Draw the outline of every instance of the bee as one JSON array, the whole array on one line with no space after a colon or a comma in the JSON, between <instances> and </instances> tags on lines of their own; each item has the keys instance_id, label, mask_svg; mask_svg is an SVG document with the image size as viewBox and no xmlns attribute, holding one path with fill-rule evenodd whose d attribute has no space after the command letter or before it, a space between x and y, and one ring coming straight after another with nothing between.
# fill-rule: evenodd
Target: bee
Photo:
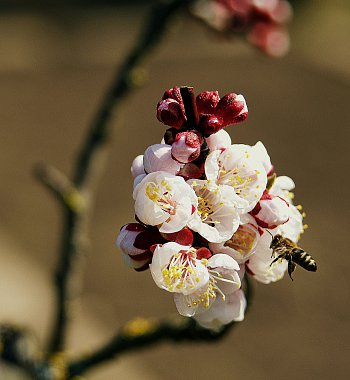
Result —
<instances>
[{"instance_id":1,"label":"bee","mask_svg":"<svg viewBox=\"0 0 350 380\"><path fill-rule=\"evenodd\" d=\"M314 259L306 252L301 248L296 245L293 241L287 238L283 237L279 234L276 234L272 239L270 246L272 250L272 259L277 253L277 257L271 262L270 266L274 263L280 259L286 259L288 263L288 274L293 281L292 274L295 269L297 264L303 268L309 271L315 272L317 269L317 265Z\"/></svg>"}]
</instances>

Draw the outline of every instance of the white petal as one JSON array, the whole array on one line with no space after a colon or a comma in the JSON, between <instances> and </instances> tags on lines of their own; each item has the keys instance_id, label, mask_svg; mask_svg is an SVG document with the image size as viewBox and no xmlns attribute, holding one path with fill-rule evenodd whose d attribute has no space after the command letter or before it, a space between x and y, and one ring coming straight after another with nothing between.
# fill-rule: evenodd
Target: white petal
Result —
<instances>
[{"instance_id":1,"label":"white petal","mask_svg":"<svg viewBox=\"0 0 350 380\"><path fill-rule=\"evenodd\" d=\"M239 270L240 268L237 262L231 257L225 254L216 254L211 257L208 261L208 262L207 266L211 268L223 267L224 268L232 270Z\"/></svg>"},{"instance_id":2,"label":"white petal","mask_svg":"<svg viewBox=\"0 0 350 380\"><path fill-rule=\"evenodd\" d=\"M181 257L188 260L189 256L186 256L191 248L173 242L169 242L161 246L159 244L155 249L150 267L151 273L154 280L159 287L170 292L179 293L186 295L193 293L205 285L209 280L209 274L205 265L203 265L201 261L192 257L191 262L191 271L188 271L186 261L181 261ZM177 274L172 276L172 267L174 268Z\"/></svg>"},{"instance_id":3,"label":"white petal","mask_svg":"<svg viewBox=\"0 0 350 380\"><path fill-rule=\"evenodd\" d=\"M183 165L174 160L171 155L171 146L166 144L156 144L149 146L146 150L144 154L144 168L147 173L162 171L175 175L180 169Z\"/></svg>"},{"instance_id":4,"label":"white petal","mask_svg":"<svg viewBox=\"0 0 350 380\"><path fill-rule=\"evenodd\" d=\"M218 177L219 173L219 157L221 154L221 150L215 150L208 155L205 162L205 171L207 179L212 181L216 181Z\"/></svg>"},{"instance_id":5,"label":"white petal","mask_svg":"<svg viewBox=\"0 0 350 380\"><path fill-rule=\"evenodd\" d=\"M210 135L206 140L208 146L211 152L215 150L220 150L228 148L231 144L231 138L229 134L223 129L214 134Z\"/></svg>"},{"instance_id":6,"label":"white petal","mask_svg":"<svg viewBox=\"0 0 350 380\"><path fill-rule=\"evenodd\" d=\"M235 144L230 147L220 154L215 151L207 157L205 170L207 175L214 179L215 175L217 184L231 186L235 191L238 196L248 202L248 206L244 208L243 212L248 212L253 209L261 197L266 187L267 181L267 174L261 162L255 159L250 146L241 144Z\"/></svg>"},{"instance_id":7,"label":"white petal","mask_svg":"<svg viewBox=\"0 0 350 380\"><path fill-rule=\"evenodd\" d=\"M281 225L276 229L277 233L281 234L281 235L290 239L296 243L299 239L304 230L303 223L303 218L301 214L297 208L293 205L290 204L289 209L289 220L285 224Z\"/></svg>"},{"instance_id":8,"label":"white petal","mask_svg":"<svg viewBox=\"0 0 350 380\"><path fill-rule=\"evenodd\" d=\"M133 161L131 168L131 173L134 178L135 178L140 175L145 173L143 162L144 155L138 155Z\"/></svg>"},{"instance_id":9,"label":"white petal","mask_svg":"<svg viewBox=\"0 0 350 380\"><path fill-rule=\"evenodd\" d=\"M142 174L138 175L137 177L135 177L133 185L134 190L135 190L137 186L143 179L144 178L146 177L146 174Z\"/></svg>"},{"instance_id":10,"label":"white petal","mask_svg":"<svg viewBox=\"0 0 350 380\"><path fill-rule=\"evenodd\" d=\"M251 153L255 160L256 160L262 164L267 174L268 173L269 173L272 168L272 166L270 158L264 145L261 141L259 141L252 147L251 152Z\"/></svg>"},{"instance_id":11,"label":"white petal","mask_svg":"<svg viewBox=\"0 0 350 380\"><path fill-rule=\"evenodd\" d=\"M215 331L219 331L223 326L231 322L236 321L242 321L244 318L244 314L246 307L246 300L244 294L242 290L237 291L227 296L225 300L219 297L218 296L215 302L210 309L203 313L199 314L194 317L201 326Z\"/></svg>"},{"instance_id":12,"label":"white petal","mask_svg":"<svg viewBox=\"0 0 350 380\"><path fill-rule=\"evenodd\" d=\"M271 192L271 194L279 196L282 196L282 193L277 193L275 192L285 190L289 191L293 190L295 188L295 184L293 180L290 177L286 176L281 176L277 177L270 192Z\"/></svg>"},{"instance_id":13,"label":"white petal","mask_svg":"<svg viewBox=\"0 0 350 380\"><path fill-rule=\"evenodd\" d=\"M192 202L190 198L183 197L181 203L177 202L178 206L175 214L167 221L163 223L159 230L160 232L165 233L170 233L177 232L184 228L187 224L187 221L191 218L192 212Z\"/></svg>"},{"instance_id":14,"label":"white petal","mask_svg":"<svg viewBox=\"0 0 350 380\"><path fill-rule=\"evenodd\" d=\"M155 172L147 175L136 185L133 195L135 199L135 212L138 218L145 224L155 226L159 226L161 232L176 232L180 230L186 225L188 220L192 217L192 208L197 206L197 198L192 188L186 183L182 177L172 175L165 172ZM160 225L165 224L164 227Z\"/></svg>"}]
</instances>

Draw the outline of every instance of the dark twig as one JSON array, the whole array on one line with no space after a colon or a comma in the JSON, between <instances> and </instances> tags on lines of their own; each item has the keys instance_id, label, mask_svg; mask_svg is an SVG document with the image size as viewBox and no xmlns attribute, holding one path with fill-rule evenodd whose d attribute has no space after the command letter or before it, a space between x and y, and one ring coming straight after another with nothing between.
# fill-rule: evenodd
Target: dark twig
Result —
<instances>
[{"instance_id":1,"label":"dark twig","mask_svg":"<svg viewBox=\"0 0 350 380\"><path fill-rule=\"evenodd\" d=\"M129 335L123 332L117 334L112 340L99 350L95 352L91 355L71 363L68 368L69 377L73 377L84 373L91 368L104 362L117 357L121 354L129 351L141 349L165 341L183 342L188 341L205 341L205 342L217 340L224 336L229 327L226 327L218 333L199 327L193 319L187 319L180 324L167 321L160 323L149 330L139 335Z\"/></svg>"},{"instance_id":2,"label":"dark twig","mask_svg":"<svg viewBox=\"0 0 350 380\"><path fill-rule=\"evenodd\" d=\"M80 192L66 176L58 170L51 166L44 164L40 164L35 167L34 173L38 180L50 190L67 209L73 212L79 212L84 206L84 198Z\"/></svg>"},{"instance_id":3,"label":"dark twig","mask_svg":"<svg viewBox=\"0 0 350 380\"><path fill-rule=\"evenodd\" d=\"M136 44L118 71L112 85L106 95L91 127L91 131L80 155L76 169L75 178L74 182L79 186L83 185L89 172L90 163L94 158L94 154L100 145L104 143L108 137L109 131L109 123L114 109L118 104L120 100L125 98L137 85L133 77L135 70L143 59L148 55L153 47L159 42L167 28L170 18L183 6L191 2L190 0L160 0L153 8L150 13L149 18Z\"/></svg>"},{"instance_id":4,"label":"dark twig","mask_svg":"<svg viewBox=\"0 0 350 380\"><path fill-rule=\"evenodd\" d=\"M181 318L181 320L173 321L169 320L158 322L143 320L135 320L120 330L112 339L99 349L91 354L70 363L67 367L68 378L83 374L91 368L111 359L119 357L119 355L132 350L136 350L165 341L182 342L211 342L216 341L226 336L229 330L238 324L234 322L225 326L217 332L202 328L192 318ZM244 278L244 288L247 301L247 311L251 304L252 296L252 292L251 285L247 276Z\"/></svg>"},{"instance_id":5,"label":"dark twig","mask_svg":"<svg viewBox=\"0 0 350 380\"><path fill-rule=\"evenodd\" d=\"M133 77L135 71L142 60L149 54L151 50L161 39L172 16L183 6L191 2L190 0L159 0L151 11L148 21L136 44L117 73L109 90L103 100L100 108L91 126L89 134L77 161L73 183L84 201L84 208L80 210L67 209L65 217L64 234L61 246L61 253L56 274L57 308L52 335L49 340L48 355L63 350L68 313L68 301L71 297L72 280L71 276L76 259L82 257L87 250L89 217L91 210L93 197L99 178L104 167L104 162L99 159L105 157L110 130L110 123L113 111L119 104L137 85Z\"/></svg>"},{"instance_id":6,"label":"dark twig","mask_svg":"<svg viewBox=\"0 0 350 380\"><path fill-rule=\"evenodd\" d=\"M177 343L188 342L214 342L227 336L229 331L238 324L234 322L224 326L220 331L212 331L201 327L192 319L178 316L175 318L161 321L157 321L139 318L128 323L118 331L115 336L100 348L76 360L68 361L64 355L56 354L48 358L42 358L36 350L28 350L29 335L26 331L14 326L5 325L0 327L0 359L20 368L35 380L54 380L61 379L67 380L72 379L87 372L94 367L116 358L125 353L145 348L162 342L169 341ZM252 302L252 291L248 276L244 277L243 288L247 301L246 313Z\"/></svg>"},{"instance_id":7,"label":"dark twig","mask_svg":"<svg viewBox=\"0 0 350 380\"><path fill-rule=\"evenodd\" d=\"M176 342L193 341L214 341L222 338L235 323L230 323L217 333L200 327L193 319L182 318L181 322L169 320L157 322L144 320L130 322L123 328L108 342L98 350L82 358L70 362L63 356L58 353L64 349L69 307L68 303L72 295L72 271L76 268L75 261L87 250L89 218L99 176L104 166L99 158L104 156L109 138L110 124L113 110L137 85L133 76L139 64L158 42L165 31L171 17L183 6L188 4L192 0L160 0L151 12L149 19L138 41L121 67L103 101L100 109L96 116L75 167L74 181L70 182L63 174L49 166L38 166L35 173L39 179L56 197L64 207L65 211L64 231L61 246L61 253L55 277L56 281L57 303L56 317L50 339L46 357L42 357L37 351L33 352L23 351L23 343L27 336L23 330L9 326L0 326L0 358L9 363L21 368L32 378L38 380L70 379L87 371L93 367L124 353L168 340ZM186 109L194 126L198 124L194 95L190 93L184 93ZM249 283L245 282L244 287L249 307L251 297Z\"/></svg>"}]
</instances>

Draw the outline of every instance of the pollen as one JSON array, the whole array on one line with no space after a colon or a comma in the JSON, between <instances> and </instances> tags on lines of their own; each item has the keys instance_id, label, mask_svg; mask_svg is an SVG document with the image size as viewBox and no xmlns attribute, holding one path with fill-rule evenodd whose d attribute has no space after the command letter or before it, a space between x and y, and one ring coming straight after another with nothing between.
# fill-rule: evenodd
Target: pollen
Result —
<instances>
[{"instance_id":1,"label":"pollen","mask_svg":"<svg viewBox=\"0 0 350 380\"><path fill-rule=\"evenodd\" d=\"M161 273L163 278L163 284L167 289L168 291L173 292L175 288L179 290L187 288L191 289L195 287L197 283L201 281L197 274L196 262L194 252L190 249L187 251L181 251L178 253L173 255L169 263L166 267L162 269Z\"/></svg>"},{"instance_id":2,"label":"pollen","mask_svg":"<svg viewBox=\"0 0 350 380\"><path fill-rule=\"evenodd\" d=\"M209 216L213 213L213 208L211 203L209 200L202 197L198 196L198 207L197 211L199 215L203 221L207 220Z\"/></svg>"},{"instance_id":3,"label":"pollen","mask_svg":"<svg viewBox=\"0 0 350 380\"><path fill-rule=\"evenodd\" d=\"M146 194L150 200L151 200L154 202L160 199L159 191L159 187L158 187L151 183L149 183L146 187Z\"/></svg>"}]
</instances>

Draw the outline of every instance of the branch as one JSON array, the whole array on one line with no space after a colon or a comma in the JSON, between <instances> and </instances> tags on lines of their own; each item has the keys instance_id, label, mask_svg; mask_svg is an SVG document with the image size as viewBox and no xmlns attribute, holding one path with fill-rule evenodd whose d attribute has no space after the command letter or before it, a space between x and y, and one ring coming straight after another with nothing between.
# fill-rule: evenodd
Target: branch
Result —
<instances>
[{"instance_id":1,"label":"branch","mask_svg":"<svg viewBox=\"0 0 350 380\"><path fill-rule=\"evenodd\" d=\"M219 332L213 332L209 330L201 328L193 319L188 318L185 320L183 319L181 323L172 321L154 322L148 320L138 319L131 322L127 325L108 343L103 347L89 356L73 362L68 367L68 378L83 374L91 368L104 362L117 357L121 354L129 351L141 349L165 341L182 342L193 341L201 341L205 342L217 340L225 336L227 331L235 324L228 325Z\"/></svg>"},{"instance_id":2,"label":"branch","mask_svg":"<svg viewBox=\"0 0 350 380\"><path fill-rule=\"evenodd\" d=\"M113 111L120 103L138 84L133 75L142 60L148 55L153 47L158 43L165 32L170 19L183 6L189 4L192 0L159 0L150 13L148 21L137 42L118 71L109 90L106 94L90 128L88 135L76 163L73 185L79 193L84 195L84 208L78 212L70 207L66 208L66 212L63 237L61 245L61 252L56 274L56 288L57 308L52 335L49 340L48 355L64 350L65 333L68 317L68 301L71 297L72 280L71 275L73 270L76 266L74 262L86 252L89 240L88 235L91 208L98 181L105 166L105 161L110 133L110 123ZM50 181L44 181L60 199L65 199L61 194L60 188L52 185L50 176ZM63 203L67 206L67 201Z\"/></svg>"},{"instance_id":3,"label":"branch","mask_svg":"<svg viewBox=\"0 0 350 380\"><path fill-rule=\"evenodd\" d=\"M119 104L120 100L124 99L138 84L133 75L142 61L160 41L166 31L169 21L180 8L192 2L189 0L159 0L151 10L149 17L142 31L138 40L116 75L109 90L106 94L103 100L100 108L91 126L91 132L80 154L76 170L74 182L79 186L83 186L89 173L90 165L99 146L105 142L109 135L109 123L111 119L114 108Z\"/></svg>"},{"instance_id":4,"label":"branch","mask_svg":"<svg viewBox=\"0 0 350 380\"><path fill-rule=\"evenodd\" d=\"M127 352L144 348L165 341L170 341L178 343L187 342L213 342L227 336L230 329L237 325L236 321L226 325L220 331L213 331L200 327L194 319L179 317L162 321L149 320L141 318L133 320L120 329L114 337L99 349L79 359L72 361L68 361L66 356L58 353L48 358L42 358L37 349L30 348L30 337L28 332L17 327L6 325L0 326L0 358L10 364L22 368L33 380L44 380L71 379L83 374L92 368ZM243 286L247 301L246 313L251 306L252 296L252 290L248 277L245 276Z\"/></svg>"},{"instance_id":5,"label":"branch","mask_svg":"<svg viewBox=\"0 0 350 380\"><path fill-rule=\"evenodd\" d=\"M45 164L38 164L34 169L34 174L39 181L69 210L76 213L81 212L84 206L85 201L83 196L81 193L65 175L53 167Z\"/></svg>"},{"instance_id":6,"label":"branch","mask_svg":"<svg viewBox=\"0 0 350 380\"><path fill-rule=\"evenodd\" d=\"M184 342L211 342L216 341L228 335L229 330L238 324L233 322L224 326L220 331L213 331L200 327L193 318L179 318L176 320L154 321L140 318L130 322L125 326L108 342L98 350L82 358L68 364L67 369L68 379L84 373L95 366L117 357L121 354L129 351L141 349L163 341ZM250 307L252 300L252 289L247 275L244 282L245 293L247 301L246 313Z\"/></svg>"}]
</instances>

